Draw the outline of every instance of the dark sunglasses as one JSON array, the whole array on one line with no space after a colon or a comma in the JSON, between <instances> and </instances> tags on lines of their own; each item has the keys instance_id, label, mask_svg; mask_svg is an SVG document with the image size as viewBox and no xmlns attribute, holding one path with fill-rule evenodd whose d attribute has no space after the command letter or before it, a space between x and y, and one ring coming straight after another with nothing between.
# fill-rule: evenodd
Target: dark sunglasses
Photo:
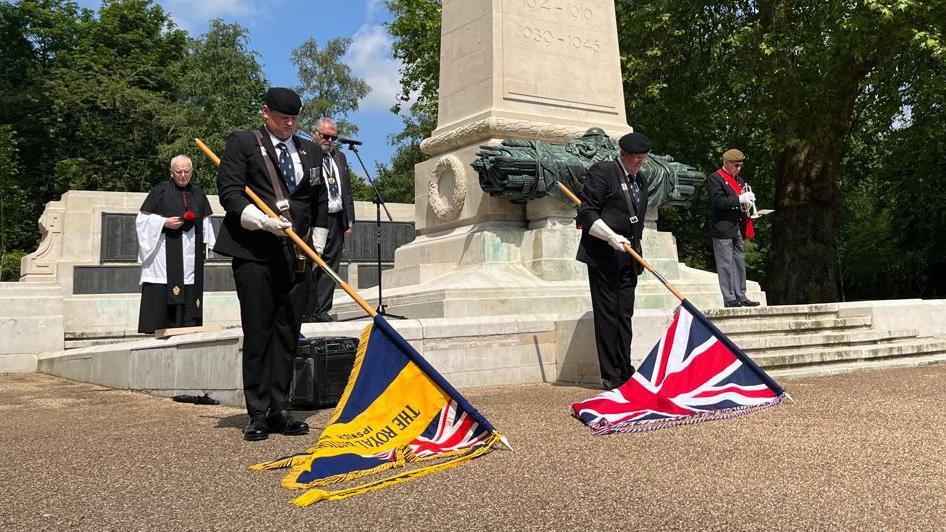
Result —
<instances>
[{"instance_id":1,"label":"dark sunglasses","mask_svg":"<svg viewBox=\"0 0 946 532\"><path fill-rule=\"evenodd\" d=\"M330 135L319 132L316 132L319 136L327 140L332 141L336 140L339 137L336 135Z\"/></svg>"}]
</instances>

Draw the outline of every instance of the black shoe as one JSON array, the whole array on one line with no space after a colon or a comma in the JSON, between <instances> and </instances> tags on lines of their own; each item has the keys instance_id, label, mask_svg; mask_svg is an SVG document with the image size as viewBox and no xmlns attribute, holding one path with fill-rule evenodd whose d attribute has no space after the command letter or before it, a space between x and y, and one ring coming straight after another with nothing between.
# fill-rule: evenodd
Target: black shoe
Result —
<instances>
[{"instance_id":1,"label":"black shoe","mask_svg":"<svg viewBox=\"0 0 946 532\"><path fill-rule=\"evenodd\" d=\"M269 434L266 416L262 415L255 415L250 417L250 421L244 431L244 440L249 441L258 441L267 439Z\"/></svg>"},{"instance_id":2,"label":"black shoe","mask_svg":"<svg viewBox=\"0 0 946 532\"><path fill-rule=\"evenodd\" d=\"M756 301L748 300L739 301L738 305L744 307L755 307L760 305L760 302Z\"/></svg>"},{"instance_id":3,"label":"black shoe","mask_svg":"<svg viewBox=\"0 0 946 532\"><path fill-rule=\"evenodd\" d=\"M314 321L319 322L332 322L336 319L327 313L319 313L314 319Z\"/></svg>"},{"instance_id":4,"label":"black shoe","mask_svg":"<svg viewBox=\"0 0 946 532\"><path fill-rule=\"evenodd\" d=\"M266 419L267 427L270 432L279 433L286 435L303 435L309 433L309 427L307 423L293 419L292 415L287 410L281 410L269 415Z\"/></svg>"},{"instance_id":5,"label":"black shoe","mask_svg":"<svg viewBox=\"0 0 946 532\"><path fill-rule=\"evenodd\" d=\"M724 303L724 307L729 308L738 307L743 306L737 301L725 301Z\"/></svg>"}]
</instances>

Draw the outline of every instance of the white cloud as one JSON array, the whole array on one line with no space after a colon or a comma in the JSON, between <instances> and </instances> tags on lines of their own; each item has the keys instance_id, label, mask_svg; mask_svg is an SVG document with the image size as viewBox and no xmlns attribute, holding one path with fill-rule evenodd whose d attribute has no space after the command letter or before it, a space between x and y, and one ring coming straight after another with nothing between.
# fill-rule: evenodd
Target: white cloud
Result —
<instances>
[{"instance_id":1,"label":"white cloud","mask_svg":"<svg viewBox=\"0 0 946 532\"><path fill-rule=\"evenodd\" d=\"M371 92L360 103L360 110L388 110L395 102L400 89L399 76L399 62L394 59L391 52L392 38L381 25L365 23L352 37L352 44L343 60L351 68L354 75L366 81L371 88ZM374 0L369 0L369 16L374 4L381 3Z\"/></svg>"},{"instance_id":2,"label":"white cloud","mask_svg":"<svg viewBox=\"0 0 946 532\"><path fill-rule=\"evenodd\" d=\"M366 24L375 24L379 16L387 12L386 6L384 4L384 0L367 0L366 7Z\"/></svg>"},{"instance_id":3,"label":"white cloud","mask_svg":"<svg viewBox=\"0 0 946 532\"><path fill-rule=\"evenodd\" d=\"M193 30L203 27L210 18L217 18L230 19L260 15L260 3L249 0L160 0L160 4L170 13L176 24L188 30Z\"/></svg>"}]
</instances>

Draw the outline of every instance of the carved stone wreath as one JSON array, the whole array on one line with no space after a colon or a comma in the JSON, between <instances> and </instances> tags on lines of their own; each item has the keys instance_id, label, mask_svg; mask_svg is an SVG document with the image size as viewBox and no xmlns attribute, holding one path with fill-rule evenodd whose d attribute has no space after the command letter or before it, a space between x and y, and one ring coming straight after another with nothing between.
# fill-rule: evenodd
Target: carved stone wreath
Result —
<instances>
[{"instance_id":1,"label":"carved stone wreath","mask_svg":"<svg viewBox=\"0 0 946 532\"><path fill-rule=\"evenodd\" d=\"M435 215L440 219L445 221L454 219L458 217L464 205L466 197L466 171L462 162L456 156L449 155L440 158L430 173L428 188L428 202ZM449 200L449 206L440 193L440 181L452 173L453 179L453 192Z\"/></svg>"}]
</instances>

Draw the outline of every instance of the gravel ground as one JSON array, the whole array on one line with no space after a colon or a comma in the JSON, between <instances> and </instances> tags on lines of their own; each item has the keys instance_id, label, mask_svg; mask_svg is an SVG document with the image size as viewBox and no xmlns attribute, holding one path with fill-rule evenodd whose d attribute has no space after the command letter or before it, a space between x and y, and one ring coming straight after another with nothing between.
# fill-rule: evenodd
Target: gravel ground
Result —
<instances>
[{"instance_id":1,"label":"gravel ground","mask_svg":"<svg viewBox=\"0 0 946 532\"><path fill-rule=\"evenodd\" d=\"M323 502L302 510L287 503L294 494L278 485L284 471L250 472L247 465L307 448L327 421L329 411L311 412L312 435L301 437L274 436L263 442L243 442L240 432L247 419L238 408L176 404L167 399L73 382L39 374L0 376L0 530L458 530L472 528L514 530L655 529L894 529L946 530L946 428L942 396L946 365L781 382L798 401L741 418L636 435L595 436L568 415L568 405L597 392L573 386L528 385L466 390L467 398L508 437L516 451L498 450L460 467L341 502Z\"/></svg>"}]
</instances>

